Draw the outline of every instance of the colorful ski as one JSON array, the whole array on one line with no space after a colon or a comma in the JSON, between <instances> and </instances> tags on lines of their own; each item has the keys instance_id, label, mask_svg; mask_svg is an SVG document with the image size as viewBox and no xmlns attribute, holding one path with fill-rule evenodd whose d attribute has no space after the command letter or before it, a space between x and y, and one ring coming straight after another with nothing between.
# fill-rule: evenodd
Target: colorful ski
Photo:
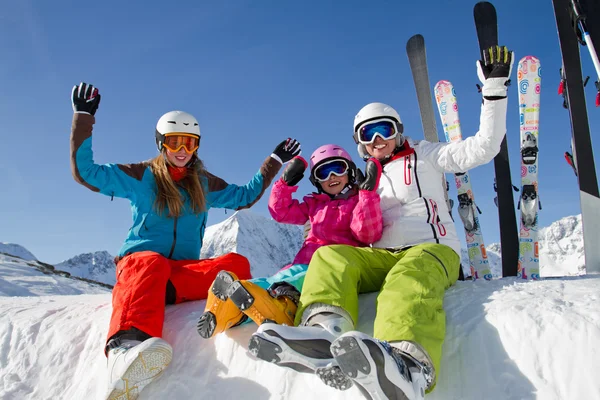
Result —
<instances>
[{"instance_id":1,"label":"colorful ski","mask_svg":"<svg viewBox=\"0 0 600 400\"><path fill-rule=\"evenodd\" d=\"M463 173L455 173L455 180L458 193L458 214L463 222L470 264L471 276L475 279L479 278L492 279L492 274L487 256L477 212L480 212L475 202L468 171ZM449 143L463 140L462 136L456 96L453 85L448 81L443 80L436 83L434 91L436 100L446 139Z\"/></svg>"},{"instance_id":2,"label":"colorful ski","mask_svg":"<svg viewBox=\"0 0 600 400\"><path fill-rule=\"evenodd\" d=\"M517 73L518 77L518 87L520 122L521 154L521 195L519 203L519 208L521 212L519 238L519 259L517 276L524 279L539 279L538 214L538 208L541 209L538 192L538 144L541 83L541 65L539 60L532 56L526 56L519 61Z\"/></svg>"}]
</instances>

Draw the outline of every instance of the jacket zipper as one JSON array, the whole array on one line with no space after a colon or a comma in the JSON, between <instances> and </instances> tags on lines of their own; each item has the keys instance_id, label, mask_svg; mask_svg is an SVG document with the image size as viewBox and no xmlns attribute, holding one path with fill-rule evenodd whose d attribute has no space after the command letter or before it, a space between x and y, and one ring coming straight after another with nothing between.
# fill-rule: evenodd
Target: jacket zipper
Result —
<instances>
[{"instance_id":1,"label":"jacket zipper","mask_svg":"<svg viewBox=\"0 0 600 400\"><path fill-rule=\"evenodd\" d=\"M169 256L167 258L171 259L175 248L176 242L176 236L177 222L178 218L176 216L174 219L174 224L173 241L172 246L170 250Z\"/></svg>"},{"instance_id":2,"label":"jacket zipper","mask_svg":"<svg viewBox=\"0 0 600 400\"><path fill-rule=\"evenodd\" d=\"M449 277L449 275L447 270L445 266L441 260L436 255L431 252L427 250L423 250L423 252L427 253L434 257L439 263L443 268L447 277L448 279Z\"/></svg>"},{"instance_id":3,"label":"jacket zipper","mask_svg":"<svg viewBox=\"0 0 600 400\"><path fill-rule=\"evenodd\" d=\"M405 185L410 185L412 182L411 169L412 167L410 161L410 155L406 155L408 156L405 156L405 160L404 167L405 165L404 172Z\"/></svg>"},{"instance_id":4,"label":"jacket zipper","mask_svg":"<svg viewBox=\"0 0 600 400\"><path fill-rule=\"evenodd\" d=\"M445 236L447 232L446 231L445 227L442 223L441 225L441 220L439 216L439 211L436 202L430 199L430 202L434 211L434 214L432 220L436 222L435 223L438 229L440 236Z\"/></svg>"}]
</instances>

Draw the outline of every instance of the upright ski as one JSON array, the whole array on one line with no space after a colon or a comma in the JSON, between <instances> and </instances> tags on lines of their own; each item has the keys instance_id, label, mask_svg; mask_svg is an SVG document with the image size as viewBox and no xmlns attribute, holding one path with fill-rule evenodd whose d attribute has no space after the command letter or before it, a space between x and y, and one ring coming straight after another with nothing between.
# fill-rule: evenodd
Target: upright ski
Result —
<instances>
[{"instance_id":1,"label":"upright ski","mask_svg":"<svg viewBox=\"0 0 600 400\"><path fill-rule=\"evenodd\" d=\"M458 193L458 213L463 223L465 234L470 264L471 276L475 279L479 278L492 279L492 275L484 243L478 216L479 210L475 203L469 172L455 173L455 181ZM447 142L462 141L462 136L456 96L453 85L448 81L443 80L436 83L434 91L437 104Z\"/></svg>"},{"instance_id":2,"label":"upright ski","mask_svg":"<svg viewBox=\"0 0 600 400\"><path fill-rule=\"evenodd\" d=\"M519 260L517 276L524 279L539 279L538 214L538 208L541 209L538 191L538 160L540 95L541 91L541 65L539 60L532 56L526 56L519 61L517 75L518 73L521 150L521 194L519 206L521 212L519 236Z\"/></svg>"},{"instance_id":3,"label":"upright ski","mask_svg":"<svg viewBox=\"0 0 600 400\"><path fill-rule=\"evenodd\" d=\"M433 106L431 92L431 88L429 79L424 38L421 34L416 34L409 39L406 46L406 49L413 78L415 85L425 139L430 142L439 142L439 140ZM449 186L445 176L443 176L442 183L444 190L446 203L451 216L453 202L448 197L448 192Z\"/></svg>"},{"instance_id":4,"label":"upright ski","mask_svg":"<svg viewBox=\"0 0 600 400\"><path fill-rule=\"evenodd\" d=\"M600 273L600 247L597 242L600 235L600 197L594 160L585 99L578 40L576 33L573 28L573 13L571 0L553 0L556 21L563 63L564 85L571 122L573 145L573 154L576 165L580 190L580 200L583 225L584 247L587 272Z\"/></svg>"},{"instance_id":5,"label":"upright ski","mask_svg":"<svg viewBox=\"0 0 600 400\"><path fill-rule=\"evenodd\" d=\"M502 270L503 276L516 276L519 256L519 245L513 194L513 188L510 170L507 141L506 137L502 140L500 152L494 159L499 216L502 260ZM497 24L496 10L490 2L478 2L474 8L474 17L480 50L479 56L483 56L483 51L491 46L498 45Z\"/></svg>"}]
</instances>

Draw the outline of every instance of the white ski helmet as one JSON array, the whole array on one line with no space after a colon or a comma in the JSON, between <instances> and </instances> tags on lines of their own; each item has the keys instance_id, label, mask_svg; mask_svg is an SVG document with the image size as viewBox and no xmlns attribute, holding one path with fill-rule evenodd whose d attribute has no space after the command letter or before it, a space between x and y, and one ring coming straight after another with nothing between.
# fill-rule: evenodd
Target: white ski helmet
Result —
<instances>
[{"instance_id":1,"label":"white ski helmet","mask_svg":"<svg viewBox=\"0 0 600 400\"><path fill-rule=\"evenodd\" d=\"M366 123L384 119L390 119L395 125L397 134L396 139L396 146L399 147L404 143L403 130L403 125L397 111L390 106L383 103L375 102L368 104L361 109L355 117L353 127L354 132L353 137L358 146L358 154L364 159L371 157L366 150L365 145L360 143L358 139L358 133L360 128Z\"/></svg>"},{"instance_id":2,"label":"white ski helmet","mask_svg":"<svg viewBox=\"0 0 600 400\"><path fill-rule=\"evenodd\" d=\"M171 111L161 116L157 123L155 137L156 135L156 143L159 151L161 151L165 135L173 133L181 133L190 134L198 136L198 140L200 141L201 136L198 122L195 117L188 113L181 111Z\"/></svg>"}]
</instances>

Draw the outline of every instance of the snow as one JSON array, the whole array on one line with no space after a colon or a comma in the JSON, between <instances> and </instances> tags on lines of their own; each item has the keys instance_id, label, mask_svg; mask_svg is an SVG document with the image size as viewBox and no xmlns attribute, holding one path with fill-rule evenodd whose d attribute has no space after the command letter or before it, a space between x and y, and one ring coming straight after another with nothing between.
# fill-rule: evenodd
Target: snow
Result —
<instances>
[{"instance_id":1,"label":"snow","mask_svg":"<svg viewBox=\"0 0 600 400\"><path fill-rule=\"evenodd\" d=\"M595 377L600 369L600 275L576 276L581 273L580 217L567 217L544 230L546 257L554 263L545 268L548 275L565 272L574 276L522 282L516 278L459 282L447 291L444 305L447 315L447 330L437 388L425 399L545 399L600 399L600 385ZM111 310L111 296L108 290L85 282L43 271L42 264L0 254L0 398L4 400L23 399L101 399L106 387L106 360L102 351ZM247 352L248 341L257 326L249 324L232 329L209 340L202 339L196 332L196 323L204 308L205 300L166 307L163 336L174 348L174 360L165 373L143 391L140 400L205 398L282 399L363 399L356 387L342 393L326 386L314 375L300 373L256 359ZM372 335L377 293L361 295L358 329Z\"/></svg>"},{"instance_id":2,"label":"snow","mask_svg":"<svg viewBox=\"0 0 600 400\"><path fill-rule=\"evenodd\" d=\"M27 260L34 261L38 259L29 251L22 246L17 244L0 242L0 253L4 253L6 255L10 255L18 257Z\"/></svg>"},{"instance_id":3,"label":"snow","mask_svg":"<svg viewBox=\"0 0 600 400\"><path fill-rule=\"evenodd\" d=\"M595 377L600 367L600 275L531 282L518 282L515 277L492 281L460 282L446 292L445 307L447 314L447 332L442 364L437 387L426 399L600 399L600 388ZM45 296L16 299L8 297L0 298L0 395L1 399L71 399L100 398L105 389L106 363L102 350L110 315L110 294L68 296ZM204 307L204 300L166 307L164 337L174 348L174 361L162 376L142 393L140 399L240 398L249 399L362 399L357 389L340 392L323 385L315 375L298 373L254 358L246 352L248 339L257 326L250 324L235 328L210 340L202 339L196 332L196 323ZM360 330L372 333L376 294L361 295Z\"/></svg>"},{"instance_id":4,"label":"snow","mask_svg":"<svg viewBox=\"0 0 600 400\"><path fill-rule=\"evenodd\" d=\"M0 254L0 296L35 296L58 295L72 295L102 293L110 293L110 289L80 280L73 279L58 273L46 265L36 261L29 261L8 255Z\"/></svg>"}]
</instances>

